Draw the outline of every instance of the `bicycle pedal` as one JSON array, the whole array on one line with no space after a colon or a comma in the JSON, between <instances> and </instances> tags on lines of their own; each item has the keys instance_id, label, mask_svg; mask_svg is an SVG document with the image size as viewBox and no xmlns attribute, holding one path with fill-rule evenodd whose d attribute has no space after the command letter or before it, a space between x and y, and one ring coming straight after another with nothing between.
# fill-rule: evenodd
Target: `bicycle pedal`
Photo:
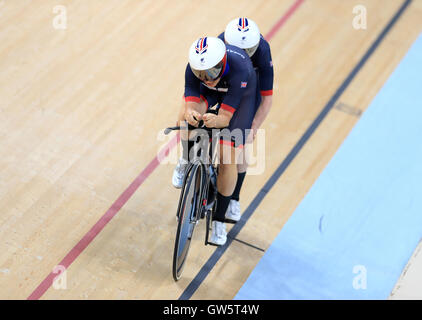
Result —
<instances>
[{"instance_id":1,"label":"bicycle pedal","mask_svg":"<svg viewBox=\"0 0 422 320\"><path fill-rule=\"evenodd\" d=\"M209 242L207 242L207 245L209 245L217 247L221 247L221 245L219 245Z\"/></svg>"},{"instance_id":2,"label":"bicycle pedal","mask_svg":"<svg viewBox=\"0 0 422 320\"><path fill-rule=\"evenodd\" d=\"M226 218L225 221L225 223L234 224L236 224L238 221L233 220L229 219Z\"/></svg>"}]
</instances>

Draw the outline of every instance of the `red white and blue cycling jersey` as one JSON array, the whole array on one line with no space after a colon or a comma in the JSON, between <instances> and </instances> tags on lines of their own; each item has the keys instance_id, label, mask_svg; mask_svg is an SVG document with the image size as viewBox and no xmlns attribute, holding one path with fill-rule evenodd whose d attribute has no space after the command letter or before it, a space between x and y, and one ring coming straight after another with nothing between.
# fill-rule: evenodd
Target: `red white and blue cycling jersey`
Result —
<instances>
[{"instance_id":1,"label":"red white and blue cycling jersey","mask_svg":"<svg viewBox=\"0 0 422 320\"><path fill-rule=\"evenodd\" d=\"M258 80L258 89L261 96L268 96L273 94L273 89L274 73L272 60L270 47L269 43L265 40L263 36L261 35L260 43L257 49L251 58L252 63L254 67L257 72ZM224 32L217 37L224 41Z\"/></svg>"},{"instance_id":2,"label":"red white and blue cycling jersey","mask_svg":"<svg viewBox=\"0 0 422 320\"><path fill-rule=\"evenodd\" d=\"M245 141L246 130L251 128L253 118L256 111L256 92L257 84L256 73L249 57L242 49L226 44L227 56L227 62L220 81L215 88L209 87L199 80L193 73L188 63L185 72L185 89L184 96L186 101L200 102L201 99L206 102L207 106L211 107L218 104L219 108L229 111L233 114L232 118L228 127L229 130L240 129L243 133L243 137L241 141L238 139L229 141L225 140L225 143L230 143L237 147L242 147Z\"/></svg>"}]
</instances>

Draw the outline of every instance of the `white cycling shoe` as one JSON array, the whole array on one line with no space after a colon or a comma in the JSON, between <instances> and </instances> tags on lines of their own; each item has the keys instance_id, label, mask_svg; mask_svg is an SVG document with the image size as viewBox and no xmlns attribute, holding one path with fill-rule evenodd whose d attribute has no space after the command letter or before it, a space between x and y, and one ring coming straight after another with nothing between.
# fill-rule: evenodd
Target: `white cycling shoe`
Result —
<instances>
[{"instance_id":1,"label":"white cycling shoe","mask_svg":"<svg viewBox=\"0 0 422 320\"><path fill-rule=\"evenodd\" d=\"M182 188L185 175L186 169L189 163L189 162L182 158L180 158L174 170L172 178L172 183L174 187L178 189Z\"/></svg>"},{"instance_id":2,"label":"white cycling shoe","mask_svg":"<svg viewBox=\"0 0 422 320\"><path fill-rule=\"evenodd\" d=\"M231 223L235 223L239 221L241 217L240 205L239 201L234 200L230 200L229 206L228 206L225 217L227 222Z\"/></svg>"},{"instance_id":3,"label":"white cycling shoe","mask_svg":"<svg viewBox=\"0 0 422 320\"><path fill-rule=\"evenodd\" d=\"M212 231L209 243L219 246L223 245L225 244L227 240L227 236L226 227L225 223L218 221L213 221L212 224Z\"/></svg>"}]
</instances>

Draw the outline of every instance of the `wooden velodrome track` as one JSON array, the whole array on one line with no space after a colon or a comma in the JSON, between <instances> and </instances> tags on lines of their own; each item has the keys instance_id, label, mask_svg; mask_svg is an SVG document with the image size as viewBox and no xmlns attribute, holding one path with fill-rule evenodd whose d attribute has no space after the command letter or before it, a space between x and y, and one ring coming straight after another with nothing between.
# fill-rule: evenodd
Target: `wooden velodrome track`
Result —
<instances>
[{"instance_id":1,"label":"wooden velodrome track","mask_svg":"<svg viewBox=\"0 0 422 320\"><path fill-rule=\"evenodd\" d=\"M178 299L216 248L203 245L203 223L199 226L182 279L175 284L171 274L171 263L176 226L175 215L179 192L171 186L172 164L150 165L160 148L166 142L156 140L161 129L174 124L181 100L188 47L199 36L220 34L228 21L238 16L247 16L257 21L263 35L270 37L275 75L273 108L263 126L266 131L265 173L247 177L241 195L241 205L244 210L318 115L400 7L404 0L355 0L175 1L112 0L56 1L5 0L0 3L0 299ZM414 0L386 36L337 101L350 107L332 109L266 196L236 238L265 250L271 243L357 121L358 116L349 110L364 111L422 30L422 1ZM239 241L233 241L192 296L193 299L232 299L264 253ZM368 22L366 31L352 28L353 7L358 4L366 5ZM66 289L55 288L48 280L54 268L62 262L66 265ZM67 29L54 29L53 23L58 3L67 9ZM137 177L140 187L132 187L133 195L124 192ZM139 176L146 167L149 176ZM173 147L170 157L177 152ZM90 229L97 224L100 229Z\"/></svg>"}]
</instances>

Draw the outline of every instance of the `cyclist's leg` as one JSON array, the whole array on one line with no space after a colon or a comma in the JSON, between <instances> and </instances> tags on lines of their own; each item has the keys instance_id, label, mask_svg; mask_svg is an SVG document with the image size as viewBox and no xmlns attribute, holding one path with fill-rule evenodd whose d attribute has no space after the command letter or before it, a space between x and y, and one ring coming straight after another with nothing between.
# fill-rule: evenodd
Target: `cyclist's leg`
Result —
<instances>
[{"instance_id":1,"label":"cyclist's leg","mask_svg":"<svg viewBox=\"0 0 422 320\"><path fill-rule=\"evenodd\" d=\"M189 153L195 142L191 139L189 139L189 130L182 129L184 130L180 130L180 134L182 150L182 154L173 172L172 179L172 183L175 188L182 188L185 174L189 161ZM186 102L183 96L183 101L179 110L177 124L182 127L187 127L187 123L185 119ZM206 102L201 98L197 106L197 111L202 114L206 112Z\"/></svg>"},{"instance_id":2,"label":"cyclist's leg","mask_svg":"<svg viewBox=\"0 0 422 320\"><path fill-rule=\"evenodd\" d=\"M238 202L240 197L240 191L242 187L245 178L248 165L246 157L246 153L243 149L240 155L240 159L238 162L237 168L238 172L237 182L234 190L232 195L232 199ZM252 121L261 103L262 98L260 93L258 72L256 72L256 81L255 102L253 112ZM249 142L244 142L247 143Z\"/></svg>"},{"instance_id":3,"label":"cyclist's leg","mask_svg":"<svg viewBox=\"0 0 422 320\"><path fill-rule=\"evenodd\" d=\"M180 107L176 123L176 126L180 126L182 122L185 118L184 116L185 110L185 106L186 102L185 101L185 97L183 96Z\"/></svg>"},{"instance_id":4,"label":"cyclist's leg","mask_svg":"<svg viewBox=\"0 0 422 320\"><path fill-rule=\"evenodd\" d=\"M217 179L217 206L215 215L213 219L217 221L224 222L225 220L225 214L231 198L231 196L235 187L237 178L237 166L234 160L235 156L235 148L230 144L220 143L219 148L219 169ZM228 162L227 159L229 155L232 161Z\"/></svg>"},{"instance_id":5,"label":"cyclist's leg","mask_svg":"<svg viewBox=\"0 0 422 320\"><path fill-rule=\"evenodd\" d=\"M226 131L222 129L220 143L220 156L219 171L217 181L217 206L215 214L213 218L213 230L210 242L221 245L225 243L227 238L224 221L226 220L226 213L230 203L232 195L236 185L238 173L237 172L237 160L238 154L237 150L241 149L244 145L246 140L245 134L247 129L251 128L253 117L253 109L255 104L256 76L254 72L248 81L248 87L241 100L239 106L233 116Z\"/></svg>"},{"instance_id":6,"label":"cyclist's leg","mask_svg":"<svg viewBox=\"0 0 422 320\"><path fill-rule=\"evenodd\" d=\"M248 80L248 89L244 96L243 96L239 106L232 118L228 128L233 132L237 131L241 133L241 137L239 139L238 135L235 135L235 146L241 148L238 150L242 152L238 153L236 173L237 173L235 187L230 198L228 210L226 212L226 219L232 222L238 221L241 215L239 201L239 194L245 178L247 165L245 159L243 150L244 150L243 146L245 145L247 136L252 125L252 122L255 114L257 101L256 98L256 73Z\"/></svg>"},{"instance_id":7,"label":"cyclist's leg","mask_svg":"<svg viewBox=\"0 0 422 320\"><path fill-rule=\"evenodd\" d=\"M217 200L216 211L213 217L212 233L209 242L218 245L224 245L227 240L227 235L225 221L225 214L229 205L236 182L237 174L237 167L234 160L235 154L235 149L230 142L228 144L222 143L219 144L219 164L217 180ZM232 161L227 162L227 158L229 155Z\"/></svg>"}]
</instances>

